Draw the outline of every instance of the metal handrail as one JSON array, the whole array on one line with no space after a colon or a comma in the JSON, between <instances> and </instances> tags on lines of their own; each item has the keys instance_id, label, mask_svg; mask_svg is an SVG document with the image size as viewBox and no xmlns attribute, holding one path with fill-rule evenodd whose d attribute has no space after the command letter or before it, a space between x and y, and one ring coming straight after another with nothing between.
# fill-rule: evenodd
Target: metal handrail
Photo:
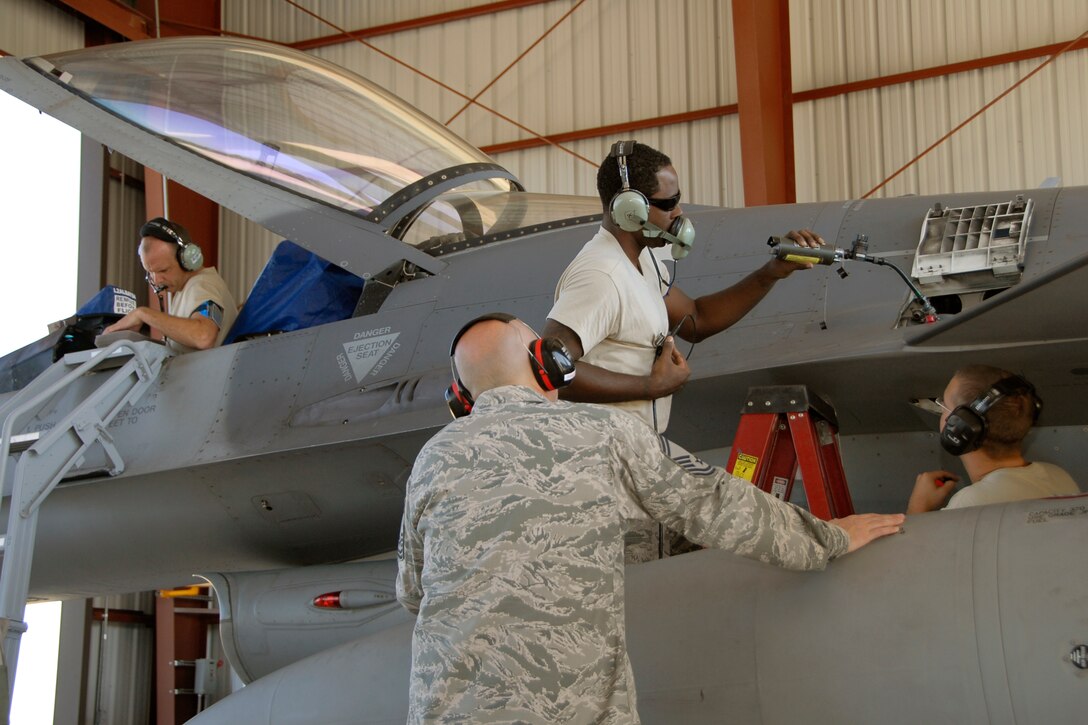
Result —
<instances>
[{"instance_id":1,"label":"metal handrail","mask_svg":"<svg viewBox=\"0 0 1088 725\"><path fill-rule=\"evenodd\" d=\"M21 454L13 478L7 530L4 537L3 560L0 564L0 630L4 630L0 668L7 676L8 703L13 688L21 634L25 631L24 616L35 542L38 509L73 465L78 465L87 449L96 442L101 444L111 462L111 474L122 472L124 464L106 428L122 409L143 393L160 372L163 360L171 353L155 343L120 340L104 348L57 379L58 363L46 371L0 408L0 485L6 480L13 429L39 410L51 398L107 360L115 359L118 353L128 352L130 358L105 382L75 405L63 420ZM71 431L79 440L71 452L60 450L60 464L54 471L47 471L30 491L24 489L35 484L27 482L28 461L46 453L54 445L68 437ZM117 400L110 399L134 373L136 378ZM104 401L111 406L105 415L99 415L96 406Z\"/></svg>"}]
</instances>

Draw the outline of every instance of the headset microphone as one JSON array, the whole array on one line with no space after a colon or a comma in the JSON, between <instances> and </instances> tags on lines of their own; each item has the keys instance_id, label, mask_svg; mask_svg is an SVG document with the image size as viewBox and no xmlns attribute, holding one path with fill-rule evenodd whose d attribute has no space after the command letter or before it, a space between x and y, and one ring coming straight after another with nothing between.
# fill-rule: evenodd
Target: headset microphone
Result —
<instances>
[{"instance_id":1,"label":"headset microphone","mask_svg":"<svg viewBox=\"0 0 1088 725\"><path fill-rule=\"evenodd\" d=\"M156 295L160 295L166 290L167 286L166 284L160 285L156 284L153 282L150 274L145 274L145 279L148 285L152 288Z\"/></svg>"},{"instance_id":2,"label":"headset microphone","mask_svg":"<svg viewBox=\"0 0 1088 725\"><path fill-rule=\"evenodd\" d=\"M614 195L609 204L609 214L616 225L621 229L628 232L642 231L645 236L651 238L662 237L672 243L672 256L674 260L679 260L687 256L693 244L695 235L693 224L686 217L680 216L671 223L668 230L663 230L648 221L650 206L650 202L642 192L631 187L626 157L635 151L636 142L632 140L615 142L610 151L609 157L616 158L622 189Z\"/></svg>"},{"instance_id":3,"label":"headset microphone","mask_svg":"<svg viewBox=\"0 0 1088 725\"><path fill-rule=\"evenodd\" d=\"M688 218L683 216L676 218L667 231L659 228L647 221L643 223L642 229L644 236L652 238L661 237L672 244L671 255L674 260L679 260L685 258L692 248L695 236L694 226Z\"/></svg>"}]
</instances>

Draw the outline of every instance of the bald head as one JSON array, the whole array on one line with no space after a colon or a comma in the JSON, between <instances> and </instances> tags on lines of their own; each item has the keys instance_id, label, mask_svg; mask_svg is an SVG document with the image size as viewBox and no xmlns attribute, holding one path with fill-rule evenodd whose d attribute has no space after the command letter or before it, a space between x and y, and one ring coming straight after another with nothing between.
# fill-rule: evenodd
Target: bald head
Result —
<instances>
[{"instance_id":1,"label":"bald head","mask_svg":"<svg viewBox=\"0 0 1088 725\"><path fill-rule=\"evenodd\" d=\"M528 387L541 393L554 400L556 392L545 393L536 380L532 370L527 346L538 337L525 323L516 319L509 322L498 320L484 320L473 325L458 340L454 354L454 361L461 381L474 398L487 390L507 385L518 385Z\"/></svg>"}]
</instances>

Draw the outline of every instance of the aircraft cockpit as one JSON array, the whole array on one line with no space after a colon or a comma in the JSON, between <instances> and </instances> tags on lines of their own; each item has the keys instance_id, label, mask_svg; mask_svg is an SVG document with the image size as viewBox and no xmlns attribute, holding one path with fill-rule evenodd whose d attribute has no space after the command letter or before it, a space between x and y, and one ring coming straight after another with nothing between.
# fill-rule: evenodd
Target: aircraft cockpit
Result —
<instances>
[{"instance_id":1,"label":"aircraft cockpit","mask_svg":"<svg viewBox=\"0 0 1088 725\"><path fill-rule=\"evenodd\" d=\"M599 220L601 213L600 202L594 198L577 196L513 192L482 192L458 190L444 194L407 221L403 229L395 229L393 235L435 257L472 248L493 241L500 241L521 235Z\"/></svg>"}]
</instances>

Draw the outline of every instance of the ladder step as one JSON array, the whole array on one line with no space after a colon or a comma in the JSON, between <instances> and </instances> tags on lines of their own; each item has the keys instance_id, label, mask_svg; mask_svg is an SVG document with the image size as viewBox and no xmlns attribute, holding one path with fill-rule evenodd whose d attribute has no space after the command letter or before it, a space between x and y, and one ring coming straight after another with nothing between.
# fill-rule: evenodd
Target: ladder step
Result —
<instances>
[{"instance_id":1,"label":"ladder step","mask_svg":"<svg viewBox=\"0 0 1088 725\"><path fill-rule=\"evenodd\" d=\"M40 439L41 435L41 430L36 432L13 435L11 439L9 452L13 454L23 452Z\"/></svg>"}]
</instances>

